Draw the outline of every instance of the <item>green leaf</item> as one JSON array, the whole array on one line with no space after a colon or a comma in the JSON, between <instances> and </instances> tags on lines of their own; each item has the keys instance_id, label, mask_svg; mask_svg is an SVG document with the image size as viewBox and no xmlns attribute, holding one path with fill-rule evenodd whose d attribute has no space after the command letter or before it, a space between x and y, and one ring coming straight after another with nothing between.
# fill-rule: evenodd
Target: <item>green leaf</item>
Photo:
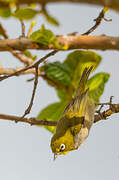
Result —
<instances>
[{"instance_id":1,"label":"green leaf","mask_svg":"<svg viewBox=\"0 0 119 180\"><path fill-rule=\"evenodd\" d=\"M90 65L89 63L94 63L95 67L96 68L99 64L101 61L101 56L96 53L92 51L87 51L77 50L69 54L65 60L64 59L64 64L66 64L73 70L71 71L75 71L76 68L79 63L81 64L85 64L85 62L87 67L88 63Z\"/></svg>"},{"instance_id":2,"label":"green leaf","mask_svg":"<svg viewBox=\"0 0 119 180\"><path fill-rule=\"evenodd\" d=\"M56 89L58 97L59 97L61 101L65 100L67 98L67 94L66 90L62 89L64 88L59 88L57 89Z\"/></svg>"},{"instance_id":3,"label":"green leaf","mask_svg":"<svg viewBox=\"0 0 119 180\"><path fill-rule=\"evenodd\" d=\"M47 14L44 13L44 15L48 23L53 24L51 25L59 26L59 22L53 17L51 15Z\"/></svg>"},{"instance_id":4,"label":"green leaf","mask_svg":"<svg viewBox=\"0 0 119 180\"><path fill-rule=\"evenodd\" d=\"M52 31L51 31L47 29L46 30L43 24L41 28L41 29L34 32L30 35L30 39L38 43L40 43L44 45L53 44L57 43L56 42L56 38Z\"/></svg>"},{"instance_id":5,"label":"green leaf","mask_svg":"<svg viewBox=\"0 0 119 180\"><path fill-rule=\"evenodd\" d=\"M75 89L77 88L79 81L81 77L83 71L85 67L89 67L93 65L93 70L97 68L96 67L100 64L101 60L101 55L100 57L97 53L90 51L86 51L76 50L78 51L74 51L74 52L69 54L64 62L64 64L68 65L69 67L72 71L72 84Z\"/></svg>"},{"instance_id":6,"label":"green leaf","mask_svg":"<svg viewBox=\"0 0 119 180\"><path fill-rule=\"evenodd\" d=\"M51 30L45 29L44 25L42 25L40 30L38 30L34 32L30 35L30 39L36 42L37 43L39 43L46 46L50 44L51 46L51 44L55 46L55 48L65 50L67 49L67 45L63 46L62 47L59 43L58 45L57 39Z\"/></svg>"},{"instance_id":7,"label":"green leaf","mask_svg":"<svg viewBox=\"0 0 119 180\"><path fill-rule=\"evenodd\" d=\"M76 89L80 80L82 73L85 67L90 67L92 64L94 67L94 69L98 66L101 61L101 57L97 54L91 51L74 51L74 52L69 54L64 62L64 63L57 62L53 63L49 63L44 66L44 70L46 77L47 77L57 84L57 87L59 84L59 87L57 90L57 94L60 99L63 100L67 98L72 97L73 93ZM53 82L51 85L53 86ZM61 85L62 87L61 89L60 87ZM56 88L55 85L54 87Z\"/></svg>"},{"instance_id":8,"label":"green leaf","mask_svg":"<svg viewBox=\"0 0 119 180\"><path fill-rule=\"evenodd\" d=\"M65 107L67 103L65 102L57 102L59 103L55 103L50 105L43 109L37 117L37 119L42 120L40 119L44 120L43 119L51 121L58 121L63 113ZM54 133L55 129L55 127L44 127L47 129L51 132Z\"/></svg>"},{"instance_id":9,"label":"green leaf","mask_svg":"<svg viewBox=\"0 0 119 180\"><path fill-rule=\"evenodd\" d=\"M41 14L42 12L42 14L45 18L47 22L53 25L58 26L59 26L59 22L53 17L52 17L46 9L42 9Z\"/></svg>"},{"instance_id":10,"label":"green leaf","mask_svg":"<svg viewBox=\"0 0 119 180\"><path fill-rule=\"evenodd\" d=\"M6 7L7 8L3 7L5 8L0 8L0 16L4 18L7 18L11 16L11 10L10 9Z\"/></svg>"},{"instance_id":11,"label":"green leaf","mask_svg":"<svg viewBox=\"0 0 119 180\"><path fill-rule=\"evenodd\" d=\"M20 19L21 20L28 20L34 18L36 16L37 12L36 10L29 8L21 8L19 9L12 14L13 16Z\"/></svg>"},{"instance_id":12,"label":"green leaf","mask_svg":"<svg viewBox=\"0 0 119 180\"><path fill-rule=\"evenodd\" d=\"M97 102L98 103L100 99L100 97L103 93L105 85L109 79L110 75L107 73L99 73L93 76L93 77L89 79L87 83L87 87L89 87L89 97L95 101L93 102Z\"/></svg>"},{"instance_id":13,"label":"green leaf","mask_svg":"<svg viewBox=\"0 0 119 180\"><path fill-rule=\"evenodd\" d=\"M57 61L57 62L45 64L44 69L47 77L60 85L65 87L70 85L71 80L70 71L70 70L67 65L61 63Z\"/></svg>"}]
</instances>

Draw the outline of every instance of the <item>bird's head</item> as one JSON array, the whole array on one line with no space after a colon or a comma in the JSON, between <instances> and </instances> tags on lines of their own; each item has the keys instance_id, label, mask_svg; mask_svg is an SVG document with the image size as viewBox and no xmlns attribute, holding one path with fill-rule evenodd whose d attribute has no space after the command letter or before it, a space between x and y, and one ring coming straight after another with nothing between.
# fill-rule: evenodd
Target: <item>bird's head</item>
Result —
<instances>
[{"instance_id":1,"label":"bird's head","mask_svg":"<svg viewBox=\"0 0 119 180\"><path fill-rule=\"evenodd\" d=\"M68 153L70 151L74 150L74 139L69 129L68 129L64 135L60 137L57 137L55 133L51 140L51 147L52 151L54 154L54 158L55 160L57 156L60 155L64 155Z\"/></svg>"}]
</instances>

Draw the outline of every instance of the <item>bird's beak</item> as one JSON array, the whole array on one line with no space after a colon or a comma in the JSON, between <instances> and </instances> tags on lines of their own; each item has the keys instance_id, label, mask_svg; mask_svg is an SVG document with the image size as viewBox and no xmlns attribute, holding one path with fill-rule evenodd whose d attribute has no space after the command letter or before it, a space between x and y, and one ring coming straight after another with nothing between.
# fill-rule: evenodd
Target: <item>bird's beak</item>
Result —
<instances>
[{"instance_id":1,"label":"bird's beak","mask_svg":"<svg viewBox=\"0 0 119 180\"><path fill-rule=\"evenodd\" d=\"M58 154L59 153L54 153L54 160L57 158Z\"/></svg>"}]
</instances>

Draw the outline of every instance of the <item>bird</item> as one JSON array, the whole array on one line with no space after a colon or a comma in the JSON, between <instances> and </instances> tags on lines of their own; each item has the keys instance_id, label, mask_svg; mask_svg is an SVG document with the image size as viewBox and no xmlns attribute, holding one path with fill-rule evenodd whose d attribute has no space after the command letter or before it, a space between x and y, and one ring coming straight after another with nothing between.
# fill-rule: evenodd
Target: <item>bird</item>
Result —
<instances>
[{"instance_id":1,"label":"bird","mask_svg":"<svg viewBox=\"0 0 119 180\"><path fill-rule=\"evenodd\" d=\"M78 86L77 90L75 92L73 97L69 103L65 108L63 113L60 119L57 124L55 132L51 139L51 144L50 144L52 151L54 154L54 161L58 155L64 155L71 151L76 150L80 147L87 137L88 137L90 129L93 124L94 120L94 115L96 108L96 106L93 100L89 98L88 93L89 95L89 88L86 87L87 81L90 74L93 68L93 66L89 67L86 67L83 72L80 80Z\"/></svg>"}]
</instances>

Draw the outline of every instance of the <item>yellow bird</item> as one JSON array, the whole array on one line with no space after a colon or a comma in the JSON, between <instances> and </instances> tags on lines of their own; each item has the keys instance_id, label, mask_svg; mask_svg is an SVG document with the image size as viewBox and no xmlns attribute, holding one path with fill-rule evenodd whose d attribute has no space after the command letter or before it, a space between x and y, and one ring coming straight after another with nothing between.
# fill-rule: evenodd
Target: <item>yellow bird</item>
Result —
<instances>
[{"instance_id":1,"label":"yellow bird","mask_svg":"<svg viewBox=\"0 0 119 180\"><path fill-rule=\"evenodd\" d=\"M85 68L83 72L82 76L79 83L79 86L74 95L74 97L71 101L66 107L62 116L58 122L55 133L54 134L51 140L51 147L52 151L54 154L54 160L57 156L58 155L65 154L70 151L78 149L78 148L85 140L88 136L89 135L89 131L94 121L94 115L96 107L94 102L88 96L89 89L90 88L86 89L86 84L90 73L93 67L92 65L90 68Z\"/></svg>"}]
</instances>

